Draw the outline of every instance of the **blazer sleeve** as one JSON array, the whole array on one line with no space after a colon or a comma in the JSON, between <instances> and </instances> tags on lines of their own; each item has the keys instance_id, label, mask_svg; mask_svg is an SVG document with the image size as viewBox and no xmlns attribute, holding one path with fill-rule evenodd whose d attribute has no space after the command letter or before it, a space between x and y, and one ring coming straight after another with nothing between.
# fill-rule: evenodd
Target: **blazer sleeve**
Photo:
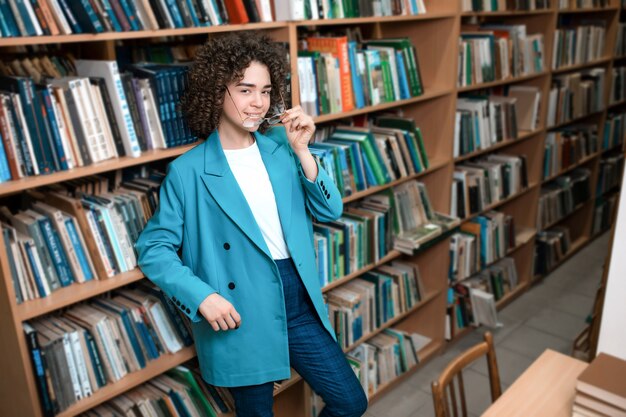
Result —
<instances>
[{"instance_id":1,"label":"blazer sleeve","mask_svg":"<svg viewBox=\"0 0 626 417\"><path fill-rule=\"evenodd\" d=\"M135 246L138 253L138 264L145 275L165 292L179 309L194 322L200 322L202 318L198 308L202 301L216 290L193 273L191 269L183 264L177 252L181 246L183 237L184 188L178 172L174 165L170 164L165 178L160 188L159 204L157 210L148 222L138 239Z\"/></svg>"},{"instance_id":2,"label":"blazer sleeve","mask_svg":"<svg viewBox=\"0 0 626 417\"><path fill-rule=\"evenodd\" d=\"M305 204L308 210L318 221L323 222L332 221L340 217L343 211L343 203L341 195L333 180L320 165L316 160L318 174L315 181L311 181L305 176L299 160L291 148L286 133L285 126L276 126L264 134L267 136L273 136L277 138L287 146L297 168L300 181L305 194Z\"/></svg>"}]
</instances>

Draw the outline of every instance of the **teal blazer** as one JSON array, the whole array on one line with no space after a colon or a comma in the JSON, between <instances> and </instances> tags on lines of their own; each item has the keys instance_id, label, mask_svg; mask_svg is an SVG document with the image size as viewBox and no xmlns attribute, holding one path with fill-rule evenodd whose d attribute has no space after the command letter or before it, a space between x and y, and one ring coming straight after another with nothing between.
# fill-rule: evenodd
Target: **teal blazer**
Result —
<instances>
[{"instance_id":1,"label":"teal blazer","mask_svg":"<svg viewBox=\"0 0 626 417\"><path fill-rule=\"evenodd\" d=\"M191 319L196 348L203 378L209 383L224 387L253 385L290 378L290 368L286 318L281 278L261 232L229 166L216 130L207 140L170 163L167 174L161 186L159 206L137 241L138 263L145 275L165 292L179 309ZM318 164L318 175L314 183L306 178L281 126L263 134L254 133L273 188L284 236L292 258L325 328L335 338L321 293L313 243L312 216L321 222L334 220L341 215L343 207L341 195L327 173ZM197 310L201 302L215 291L232 303L242 318L240 329L216 332Z\"/></svg>"}]
</instances>

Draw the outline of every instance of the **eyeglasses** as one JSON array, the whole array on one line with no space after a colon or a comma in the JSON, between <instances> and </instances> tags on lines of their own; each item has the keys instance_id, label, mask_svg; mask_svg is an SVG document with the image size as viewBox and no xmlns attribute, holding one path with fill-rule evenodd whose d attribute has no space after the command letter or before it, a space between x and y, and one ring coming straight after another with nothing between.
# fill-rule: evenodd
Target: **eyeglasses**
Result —
<instances>
[{"instance_id":1,"label":"eyeglasses","mask_svg":"<svg viewBox=\"0 0 626 417\"><path fill-rule=\"evenodd\" d=\"M228 88L225 88L234 105L242 121L243 127L254 127L262 124L263 122L267 122L271 126L278 124L281 120L282 116L285 114L286 110L284 99L279 89L279 94L281 101L281 103L276 104L270 108L268 112L274 114L269 117L259 118L255 120L249 120L250 117L242 118L238 108Z\"/></svg>"}]
</instances>

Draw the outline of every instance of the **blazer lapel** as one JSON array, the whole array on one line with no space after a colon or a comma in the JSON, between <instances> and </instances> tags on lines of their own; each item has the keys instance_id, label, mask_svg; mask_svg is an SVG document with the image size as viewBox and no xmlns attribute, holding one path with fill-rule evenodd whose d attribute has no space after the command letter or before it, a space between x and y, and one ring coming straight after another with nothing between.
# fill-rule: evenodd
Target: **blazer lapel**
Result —
<instances>
[{"instance_id":1,"label":"blazer lapel","mask_svg":"<svg viewBox=\"0 0 626 417\"><path fill-rule=\"evenodd\" d=\"M205 142L205 162L204 173L200 175L203 182L209 192L224 212L258 248L271 258L271 254L247 202L235 178L230 169L226 158L223 152L217 131L214 131Z\"/></svg>"},{"instance_id":2,"label":"blazer lapel","mask_svg":"<svg viewBox=\"0 0 626 417\"><path fill-rule=\"evenodd\" d=\"M284 235L286 240L290 232L292 206L292 199L293 175L291 169L292 160L288 147L289 145L280 144L272 139L255 131L255 137L272 186Z\"/></svg>"}]
</instances>

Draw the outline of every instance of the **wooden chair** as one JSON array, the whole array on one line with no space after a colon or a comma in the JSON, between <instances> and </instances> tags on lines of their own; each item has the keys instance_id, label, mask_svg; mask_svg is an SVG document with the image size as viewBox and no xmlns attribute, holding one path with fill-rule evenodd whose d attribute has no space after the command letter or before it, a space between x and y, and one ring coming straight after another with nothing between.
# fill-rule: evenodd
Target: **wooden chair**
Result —
<instances>
[{"instance_id":1,"label":"wooden chair","mask_svg":"<svg viewBox=\"0 0 626 417\"><path fill-rule=\"evenodd\" d=\"M481 356L486 355L489 375L492 402L495 402L498 397L502 394L499 374L493 340L493 335L489 332L484 333L484 341L460 354L443 370L438 380L432 382L431 386L432 390L435 412L436 417L457 417L461 416L465 417L468 415L466 403L464 385L462 373L463 369ZM455 378L457 383L455 388ZM458 414L460 410L463 414Z\"/></svg>"}]
</instances>

